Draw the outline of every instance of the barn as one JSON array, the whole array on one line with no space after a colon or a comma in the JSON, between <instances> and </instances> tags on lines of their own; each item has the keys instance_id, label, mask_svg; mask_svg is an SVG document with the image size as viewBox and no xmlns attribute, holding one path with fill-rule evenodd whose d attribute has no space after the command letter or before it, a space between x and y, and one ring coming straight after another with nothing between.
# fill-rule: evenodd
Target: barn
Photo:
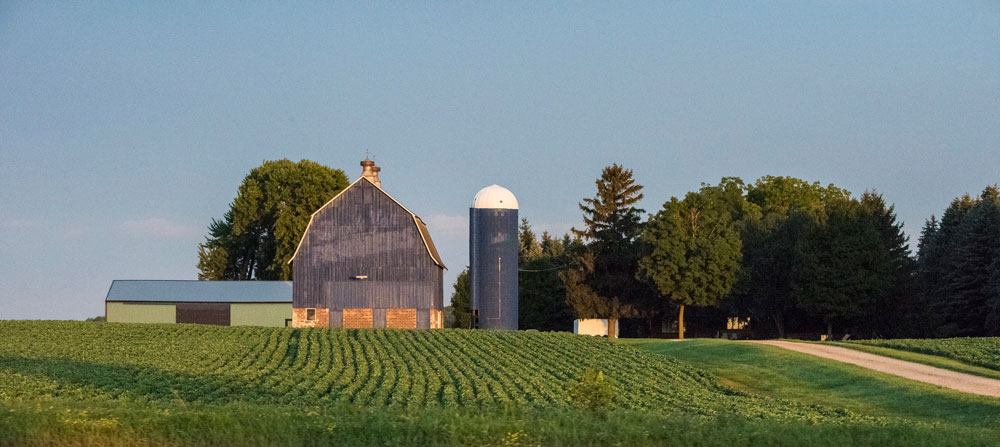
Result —
<instances>
[{"instance_id":1,"label":"barn","mask_svg":"<svg viewBox=\"0 0 1000 447\"><path fill-rule=\"evenodd\" d=\"M362 176L334 197L313 214L292 258L293 283L292 326L298 327L393 328L423 329L443 327L443 264L424 222L416 215L382 189L379 177L380 168L367 159L361 162Z\"/></svg>"},{"instance_id":2,"label":"barn","mask_svg":"<svg viewBox=\"0 0 1000 447\"><path fill-rule=\"evenodd\" d=\"M113 280L105 300L105 316L109 322L179 323L307 327L388 328L443 328L443 264L424 222L382 189L379 177L380 168L366 158L362 163L362 176L313 213L291 261L294 281L201 281Z\"/></svg>"},{"instance_id":3,"label":"barn","mask_svg":"<svg viewBox=\"0 0 1000 447\"><path fill-rule=\"evenodd\" d=\"M191 323L236 326L244 325L281 327L291 325L292 283L283 281L208 281L186 280L113 280L105 301L105 315L108 322L164 323Z\"/></svg>"}]
</instances>

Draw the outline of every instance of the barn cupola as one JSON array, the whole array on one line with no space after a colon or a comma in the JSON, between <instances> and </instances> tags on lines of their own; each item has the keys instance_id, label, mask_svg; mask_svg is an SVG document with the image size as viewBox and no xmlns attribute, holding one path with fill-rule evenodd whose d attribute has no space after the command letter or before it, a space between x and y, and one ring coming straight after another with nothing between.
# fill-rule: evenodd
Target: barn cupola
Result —
<instances>
[{"instance_id":1,"label":"barn cupola","mask_svg":"<svg viewBox=\"0 0 1000 447\"><path fill-rule=\"evenodd\" d=\"M367 157L359 164L362 166L363 170L362 176L366 178L380 188L381 186L379 177L378 173L380 172L381 168L376 166L374 162Z\"/></svg>"}]
</instances>

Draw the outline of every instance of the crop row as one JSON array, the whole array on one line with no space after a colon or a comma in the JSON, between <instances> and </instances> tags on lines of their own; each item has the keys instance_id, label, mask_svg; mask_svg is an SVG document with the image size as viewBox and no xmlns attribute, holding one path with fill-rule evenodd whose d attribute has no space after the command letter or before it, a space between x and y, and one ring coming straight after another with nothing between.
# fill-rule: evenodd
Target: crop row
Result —
<instances>
[{"instance_id":1,"label":"crop row","mask_svg":"<svg viewBox=\"0 0 1000 447\"><path fill-rule=\"evenodd\" d=\"M314 405L340 403L364 406L474 408L511 405L568 406L566 390L578 380L584 367L602 370L615 386L614 403L620 407L665 411L682 410L702 415L732 410L746 414L789 414L813 410L774 410L774 404L723 389L701 371L671 359L602 339L562 333L472 331L468 330L350 330L225 327L179 325L105 324L67 322L0 322L0 399L32 399L51 396L83 399L102 398L135 401L176 400L209 403L248 402Z\"/></svg>"}]
</instances>

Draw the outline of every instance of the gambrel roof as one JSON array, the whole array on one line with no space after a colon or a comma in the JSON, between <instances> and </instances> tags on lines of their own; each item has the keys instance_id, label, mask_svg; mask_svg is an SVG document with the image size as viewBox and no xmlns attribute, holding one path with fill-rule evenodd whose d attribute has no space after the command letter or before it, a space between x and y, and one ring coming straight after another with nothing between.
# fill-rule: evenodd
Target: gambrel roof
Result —
<instances>
[{"instance_id":1,"label":"gambrel roof","mask_svg":"<svg viewBox=\"0 0 1000 447\"><path fill-rule=\"evenodd\" d=\"M436 265L444 269L448 269L443 263L437 250L432 240L426 225L419 217L369 179L362 176L341 191L313 213L292 257L288 262L291 263L299 253L311 226L317 214L325 208L333 203L347 191L362 181L368 182L372 186L387 197L404 210L411 215L420 236L428 254Z\"/></svg>"}]
</instances>

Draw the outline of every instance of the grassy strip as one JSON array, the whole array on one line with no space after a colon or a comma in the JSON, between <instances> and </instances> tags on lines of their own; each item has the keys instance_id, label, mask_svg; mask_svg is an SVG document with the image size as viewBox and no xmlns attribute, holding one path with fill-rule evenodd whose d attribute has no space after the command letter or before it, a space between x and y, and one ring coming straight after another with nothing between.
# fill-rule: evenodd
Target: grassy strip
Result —
<instances>
[{"instance_id":1,"label":"grassy strip","mask_svg":"<svg viewBox=\"0 0 1000 447\"><path fill-rule=\"evenodd\" d=\"M913 362L973 375L1000 380L1000 371L969 364L953 359L942 356L871 345L846 342L815 342L822 344L827 344L906 361Z\"/></svg>"},{"instance_id":2,"label":"grassy strip","mask_svg":"<svg viewBox=\"0 0 1000 447\"><path fill-rule=\"evenodd\" d=\"M789 400L802 404L841 408L862 415L877 417L893 417L933 424L997 429L1000 418L1000 399L963 393L870 370L856 366L772 346L710 339L698 339L679 343L650 340L622 340L636 347L682 360L712 373L725 385L747 392Z\"/></svg>"},{"instance_id":3,"label":"grassy strip","mask_svg":"<svg viewBox=\"0 0 1000 447\"><path fill-rule=\"evenodd\" d=\"M965 363L1000 371L1000 337L960 337L956 338L934 339L880 339L858 340L851 342L853 343L878 346L939 356L945 357Z\"/></svg>"},{"instance_id":4,"label":"grassy strip","mask_svg":"<svg viewBox=\"0 0 1000 447\"><path fill-rule=\"evenodd\" d=\"M593 412L563 408L540 409L514 408L480 411L441 409L410 411L399 409L375 409L345 406L315 407L240 404L183 406L173 405L146 406L141 404L104 401L84 402L53 399L33 401L0 401L0 445L30 446L35 445L123 446L146 445L196 446L263 445L269 446L490 445L535 445L556 446L621 445L648 446L676 445L711 446L879 446L994 445L999 431L898 421L882 422L848 422L836 420L782 421L737 416L703 417L632 410Z\"/></svg>"}]
</instances>

